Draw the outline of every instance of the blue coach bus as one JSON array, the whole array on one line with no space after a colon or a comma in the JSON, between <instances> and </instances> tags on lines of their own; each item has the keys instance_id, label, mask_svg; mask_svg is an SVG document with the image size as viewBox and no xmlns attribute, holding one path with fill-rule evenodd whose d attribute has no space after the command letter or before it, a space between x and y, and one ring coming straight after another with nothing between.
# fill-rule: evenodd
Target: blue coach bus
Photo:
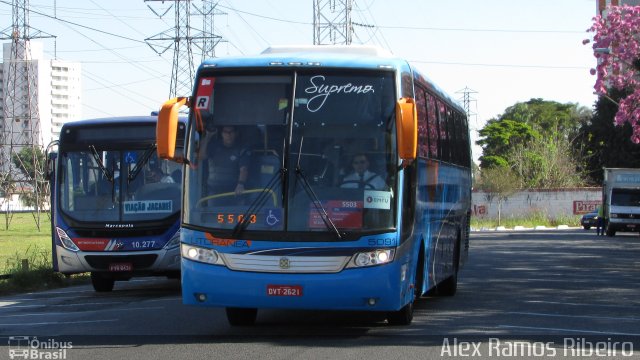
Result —
<instances>
[{"instance_id":1,"label":"blue coach bus","mask_svg":"<svg viewBox=\"0 0 640 360\"><path fill-rule=\"evenodd\" d=\"M158 159L156 151L156 116L94 119L66 123L62 128L59 140L49 146L52 151L57 145L57 151L50 153L47 173L51 188L53 270L66 274L90 272L94 289L99 292L112 291L115 280L129 280L132 276L159 275L178 278L180 270L179 235L182 173L181 167L174 162ZM177 129L184 136L185 124L181 122ZM183 143L179 143L175 146L182 152Z\"/></svg>"},{"instance_id":2,"label":"blue coach bus","mask_svg":"<svg viewBox=\"0 0 640 360\"><path fill-rule=\"evenodd\" d=\"M465 113L453 100L410 65L375 48L355 46L343 47L322 46L293 48L273 47L254 57L222 58L205 61L198 69L193 97L172 99L163 105L158 122L158 156L185 163L181 241L183 303L224 308L231 325L254 324L258 308L364 310L383 312L390 324L408 324L412 321L414 300L430 291L444 295L456 294L458 270L467 257L470 212L471 186L469 130ZM185 104L190 108L184 157L174 154L178 109ZM221 177L231 182L222 186ZM232 134L233 145L227 141Z\"/></svg>"}]
</instances>

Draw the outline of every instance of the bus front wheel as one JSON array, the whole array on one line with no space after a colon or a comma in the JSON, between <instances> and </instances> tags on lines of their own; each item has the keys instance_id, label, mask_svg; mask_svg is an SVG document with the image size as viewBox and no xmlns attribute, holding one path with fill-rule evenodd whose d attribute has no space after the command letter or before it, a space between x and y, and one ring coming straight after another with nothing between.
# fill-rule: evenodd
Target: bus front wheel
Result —
<instances>
[{"instance_id":1,"label":"bus front wheel","mask_svg":"<svg viewBox=\"0 0 640 360\"><path fill-rule=\"evenodd\" d=\"M91 272L91 280L93 287L96 292L109 292L113 290L115 281L112 277L103 276L101 273Z\"/></svg>"},{"instance_id":2,"label":"bus front wheel","mask_svg":"<svg viewBox=\"0 0 640 360\"><path fill-rule=\"evenodd\" d=\"M229 324L233 326L249 326L254 324L256 320L257 316L257 308L236 308L226 307L226 313Z\"/></svg>"},{"instance_id":3,"label":"bus front wheel","mask_svg":"<svg viewBox=\"0 0 640 360\"><path fill-rule=\"evenodd\" d=\"M401 325L410 325L413 319L414 307L414 301L411 301L398 311L392 311L387 314L387 320L389 324L394 326Z\"/></svg>"}]
</instances>

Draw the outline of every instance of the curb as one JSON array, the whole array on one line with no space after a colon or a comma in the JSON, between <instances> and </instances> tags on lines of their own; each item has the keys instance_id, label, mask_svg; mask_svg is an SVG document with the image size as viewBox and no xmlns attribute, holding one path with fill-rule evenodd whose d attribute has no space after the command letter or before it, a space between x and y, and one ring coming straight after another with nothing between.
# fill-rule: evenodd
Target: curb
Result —
<instances>
[{"instance_id":1,"label":"curb","mask_svg":"<svg viewBox=\"0 0 640 360\"><path fill-rule=\"evenodd\" d=\"M555 227L548 227L541 225L543 226L536 226L532 228L530 227L518 226L514 226L514 228L508 228L501 226L494 228L475 228L471 227L471 232L489 232L494 231L498 232L509 231L529 231L534 230L532 231L549 230L564 230L581 229L581 227L571 227L567 225L559 225Z\"/></svg>"}]
</instances>

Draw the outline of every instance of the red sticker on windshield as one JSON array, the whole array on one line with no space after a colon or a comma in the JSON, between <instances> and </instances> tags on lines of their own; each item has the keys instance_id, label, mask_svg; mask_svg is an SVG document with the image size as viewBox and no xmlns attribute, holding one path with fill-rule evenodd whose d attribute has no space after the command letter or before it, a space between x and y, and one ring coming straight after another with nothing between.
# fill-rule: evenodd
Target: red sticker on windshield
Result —
<instances>
[{"instance_id":1,"label":"red sticker on windshield","mask_svg":"<svg viewBox=\"0 0 640 360\"><path fill-rule=\"evenodd\" d=\"M215 81L215 78L211 77L212 78L200 78L196 94L196 109L205 110L209 109L210 105L211 98Z\"/></svg>"}]
</instances>

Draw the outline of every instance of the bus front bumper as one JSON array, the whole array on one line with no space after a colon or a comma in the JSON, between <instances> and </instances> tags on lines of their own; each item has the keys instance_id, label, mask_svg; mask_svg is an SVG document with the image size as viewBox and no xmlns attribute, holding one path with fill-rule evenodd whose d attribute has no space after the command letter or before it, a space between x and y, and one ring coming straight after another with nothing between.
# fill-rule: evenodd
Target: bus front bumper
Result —
<instances>
[{"instance_id":1,"label":"bus front bumper","mask_svg":"<svg viewBox=\"0 0 640 360\"><path fill-rule=\"evenodd\" d=\"M295 273L267 273L230 270L224 266L213 265L187 260L182 258L182 285L183 303L191 305L222 307L299 309L389 311L397 311L404 305L402 301L406 292L413 288L406 283L410 280L405 267L393 262L384 265L341 270L341 272L328 274L320 273L307 274Z\"/></svg>"},{"instance_id":2,"label":"bus front bumper","mask_svg":"<svg viewBox=\"0 0 640 360\"><path fill-rule=\"evenodd\" d=\"M175 273L180 272L180 258L179 247L146 251L124 252L93 252L81 251L77 252L71 251L61 246L56 245L56 251L58 271L65 274L73 274L87 272L113 272L115 276L118 273L129 273L133 275L143 273L152 275L156 273L161 274L174 272ZM126 270L128 266L132 266L130 271Z\"/></svg>"}]
</instances>

